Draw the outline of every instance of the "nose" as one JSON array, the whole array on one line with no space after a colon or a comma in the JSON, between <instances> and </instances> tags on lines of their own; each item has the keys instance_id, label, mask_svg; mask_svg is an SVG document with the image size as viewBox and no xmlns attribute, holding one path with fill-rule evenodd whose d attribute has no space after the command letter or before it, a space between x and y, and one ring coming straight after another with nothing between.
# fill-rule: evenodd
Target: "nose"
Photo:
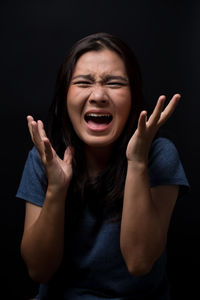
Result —
<instances>
[{"instance_id":1,"label":"nose","mask_svg":"<svg viewBox=\"0 0 200 300\"><path fill-rule=\"evenodd\" d=\"M105 89L103 88L105 87L99 86L94 86L90 94L88 99L91 104L103 104L105 105L109 100L108 96Z\"/></svg>"}]
</instances>

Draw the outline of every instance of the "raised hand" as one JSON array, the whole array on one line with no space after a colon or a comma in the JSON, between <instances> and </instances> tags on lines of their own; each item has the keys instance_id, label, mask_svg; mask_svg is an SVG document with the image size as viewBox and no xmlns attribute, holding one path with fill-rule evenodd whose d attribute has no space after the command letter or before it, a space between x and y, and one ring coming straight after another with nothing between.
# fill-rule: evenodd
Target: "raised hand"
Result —
<instances>
[{"instance_id":1,"label":"raised hand","mask_svg":"<svg viewBox=\"0 0 200 300\"><path fill-rule=\"evenodd\" d=\"M130 140L128 144L126 154L128 162L139 163L143 163L147 164L148 159L148 155L152 141L156 134L158 130L167 120L171 116L175 109L178 103L180 98L180 94L175 94L167 105L163 111L163 109L166 98L164 95L160 96L155 107L153 112L147 121L147 111L142 111L139 117L137 129Z\"/></svg>"},{"instance_id":2,"label":"raised hand","mask_svg":"<svg viewBox=\"0 0 200 300\"><path fill-rule=\"evenodd\" d=\"M54 190L62 188L66 188L68 187L72 177L72 151L68 146L64 154L63 160L59 158L52 146L48 138L44 129L43 123L41 120L35 121L32 116L27 116L28 126L29 130L32 140L40 155L43 164L45 168L48 181L48 187L54 188Z\"/></svg>"}]
</instances>

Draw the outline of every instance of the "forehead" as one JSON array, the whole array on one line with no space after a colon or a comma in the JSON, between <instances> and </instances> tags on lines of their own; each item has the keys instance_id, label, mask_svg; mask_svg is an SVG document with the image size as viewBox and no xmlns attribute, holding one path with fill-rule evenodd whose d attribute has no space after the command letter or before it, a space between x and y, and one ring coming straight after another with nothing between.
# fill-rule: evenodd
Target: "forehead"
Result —
<instances>
[{"instance_id":1,"label":"forehead","mask_svg":"<svg viewBox=\"0 0 200 300\"><path fill-rule=\"evenodd\" d=\"M73 74L75 76L80 74L93 74L100 73L101 75L104 74L126 75L126 70L124 62L116 52L106 49L105 50L95 51L90 51L83 54L78 60L75 66Z\"/></svg>"}]
</instances>

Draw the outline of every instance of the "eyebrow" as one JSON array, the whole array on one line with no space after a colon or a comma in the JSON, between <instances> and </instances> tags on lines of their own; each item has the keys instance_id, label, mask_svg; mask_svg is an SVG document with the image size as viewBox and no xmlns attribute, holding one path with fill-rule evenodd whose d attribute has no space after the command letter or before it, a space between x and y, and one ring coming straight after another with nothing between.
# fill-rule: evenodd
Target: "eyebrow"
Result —
<instances>
[{"instance_id":1,"label":"eyebrow","mask_svg":"<svg viewBox=\"0 0 200 300\"><path fill-rule=\"evenodd\" d=\"M111 80L121 80L127 83L128 83L128 79L125 77L118 75L104 75L106 76L101 76L103 77L103 81L105 82ZM88 75L78 75L72 78L72 80L74 80L78 78L82 78L92 81L94 81L94 77L90 74L86 74Z\"/></svg>"},{"instance_id":2,"label":"eyebrow","mask_svg":"<svg viewBox=\"0 0 200 300\"><path fill-rule=\"evenodd\" d=\"M72 80L74 80L78 78L82 78L87 79L93 81L94 79L92 75L88 74L86 75L78 75L72 78Z\"/></svg>"},{"instance_id":3,"label":"eyebrow","mask_svg":"<svg viewBox=\"0 0 200 300\"><path fill-rule=\"evenodd\" d=\"M120 80L121 80L127 83L128 83L128 79L125 77L118 75L106 75L103 79L106 81L113 80L117 80L115 79Z\"/></svg>"}]
</instances>

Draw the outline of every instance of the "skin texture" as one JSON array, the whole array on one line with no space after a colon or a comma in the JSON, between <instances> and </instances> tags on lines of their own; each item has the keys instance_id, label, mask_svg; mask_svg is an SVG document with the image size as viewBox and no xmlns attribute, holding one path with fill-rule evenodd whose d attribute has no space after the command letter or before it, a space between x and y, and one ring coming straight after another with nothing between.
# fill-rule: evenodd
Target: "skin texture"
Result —
<instances>
[{"instance_id":1,"label":"skin texture","mask_svg":"<svg viewBox=\"0 0 200 300\"><path fill-rule=\"evenodd\" d=\"M138 122L138 126L127 147L126 153L128 166L125 188L120 239L120 247L129 272L134 275L143 275L150 271L153 264L163 251L166 243L167 233L171 215L178 195L178 186L161 186L150 188L149 183L147 164L147 158L152 141L157 131L171 115L180 99L180 94L175 94L168 104L164 109L165 96L160 96L153 112L147 121L147 112L141 112ZM117 54L109 50L105 50L97 52L90 51L80 57L73 73L66 101L68 112L75 130L80 139L84 142L87 167L89 176L95 176L105 165L112 152L113 146L122 131L129 115L131 100L129 84L124 64ZM21 247L21 251L28 268L30 276L36 281L45 282L49 280L58 268L63 256L64 234L64 211L67 192L72 176L72 163L73 149L66 148L63 160L58 157L45 133L42 121L35 121L32 116L28 116L27 121L32 140L38 150L48 178L48 185L43 208L27 202L24 230ZM99 113L103 110L112 114L113 118L111 125L104 130L95 130L88 128L84 119L85 112L93 110Z\"/></svg>"},{"instance_id":2,"label":"skin texture","mask_svg":"<svg viewBox=\"0 0 200 300\"><path fill-rule=\"evenodd\" d=\"M124 64L120 57L115 52L108 50L102 51L91 51L82 55L77 62L68 91L67 98L67 109L72 123L76 133L85 145L85 153L87 160L88 172L91 177L96 175L104 166L112 151L113 144L120 135L128 118L131 106L131 95L128 78ZM108 128L100 131L88 128L87 124L85 121L84 117L87 112L94 112L98 114L105 113L111 114L113 118Z\"/></svg>"},{"instance_id":3,"label":"skin texture","mask_svg":"<svg viewBox=\"0 0 200 300\"><path fill-rule=\"evenodd\" d=\"M128 79L124 64L120 57L115 52L108 50L98 52L96 51L91 51L84 54L80 57L76 65L70 86L69 87L67 98L67 109L74 128L80 139L88 146L104 148L116 141L122 131L129 115L131 104L131 96ZM105 112L112 114L113 118L111 125L107 130L99 131L89 129L84 119L84 114L90 111L98 113Z\"/></svg>"},{"instance_id":4,"label":"skin texture","mask_svg":"<svg viewBox=\"0 0 200 300\"><path fill-rule=\"evenodd\" d=\"M171 216L178 194L179 186L159 186L150 188L148 174L148 155L152 141L160 126L162 126L171 115L180 99L180 95L176 93L163 111L165 96L160 96L153 112L147 121L147 111L141 112L138 123L137 129L128 144L126 153L128 162L128 167L125 188L120 240L121 250L130 273L134 275L143 275L147 273L151 270L153 264L159 257L162 253L166 244L168 228Z\"/></svg>"}]
</instances>

